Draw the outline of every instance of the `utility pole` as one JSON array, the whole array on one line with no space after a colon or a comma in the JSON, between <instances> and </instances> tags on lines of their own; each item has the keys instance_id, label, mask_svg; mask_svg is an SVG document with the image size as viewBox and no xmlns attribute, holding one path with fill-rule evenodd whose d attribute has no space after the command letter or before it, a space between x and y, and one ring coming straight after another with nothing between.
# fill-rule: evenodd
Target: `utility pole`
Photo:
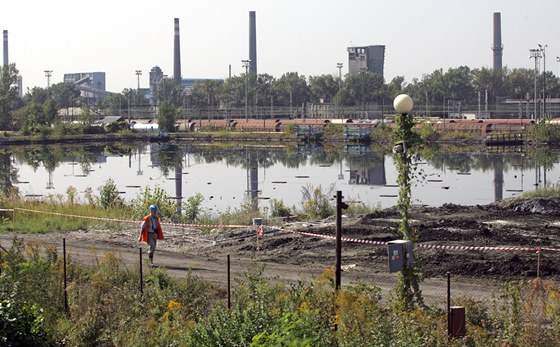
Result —
<instances>
[{"instance_id":1,"label":"utility pole","mask_svg":"<svg viewBox=\"0 0 560 347\"><path fill-rule=\"evenodd\" d=\"M248 89L249 81L249 77L248 79L249 74L249 70L251 61L249 60L241 60L242 64L242 65L245 69L245 90L245 119L247 123L248 121L248 93L249 87Z\"/></svg>"},{"instance_id":2,"label":"utility pole","mask_svg":"<svg viewBox=\"0 0 560 347\"><path fill-rule=\"evenodd\" d=\"M547 46L546 44L544 45L538 44L539 48L542 53L543 61L543 117L547 118L546 117L546 51L545 53Z\"/></svg>"},{"instance_id":3,"label":"utility pole","mask_svg":"<svg viewBox=\"0 0 560 347\"><path fill-rule=\"evenodd\" d=\"M538 64L538 60L541 56L541 52L540 49L530 49L530 57L528 58L532 58L535 60L534 77L534 117L536 121L537 119L537 84Z\"/></svg>"},{"instance_id":4,"label":"utility pole","mask_svg":"<svg viewBox=\"0 0 560 347\"><path fill-rule=\"evenodd\" d=\"M340 93L342 83L341 72L342 66L343 68L343 63L337 63L336 66L338 68L339 72L339 91ZM340 116L340 113L338 109L338 97L337 100L336 105L338 116Z\"/></svg>"},{"instance_id":5,"label":"utility pole","mask_svg":"<svg viewBox=\"0 0 560 347\"><path fill-rule=\"evenodd\" d=\"M50 79L52 75L53 70L44 70L45 75L47 79L47 99L49 98L50 80Z\"/></svg>"},{"instance_id":6,"label":"utility pole","mask_svg":"<svg viewBox=\"0 0 560 347\"><path fill-rule=\"evenodd\" d=\"M142 70L136 70L135 73L137 76L137 92L139 95L140 89L140 77L142 74Z\"/></svg>"}]
</instances>

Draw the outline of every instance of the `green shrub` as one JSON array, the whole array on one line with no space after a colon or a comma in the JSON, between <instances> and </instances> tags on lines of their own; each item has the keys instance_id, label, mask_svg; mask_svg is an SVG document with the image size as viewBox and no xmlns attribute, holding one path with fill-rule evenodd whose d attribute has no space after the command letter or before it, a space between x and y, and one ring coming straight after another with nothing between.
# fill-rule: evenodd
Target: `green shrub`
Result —
<instances>
[{"instance_id":1,"label":"green shrub","mask_svg":"<svg viewBox=\"0 0 560 347\"><path fill-rule=\"evenodd\" d=\"M102 208L107 209L117 207L122 207L124 204L124 200L119 194L117 187L112 178L110 178L105 182L106 183L99 188L100 196L99 201Z\"/></svg>"},{"instance_id":2,"label":"green shrub","mask_svg":"<svg viewBox=\"0 0 560 347\"><path fill-rule=\"evenodd\" d=\"M271 200L270 198L270 205L271 217L288 217L293 214L292 213L289 208L284 205L283 201L276 199L272 198Z\"/></svg>"},{"instance_id":3,"label":"green shrub","mask_svg":"<svg viewBox=\"0 0 560 347\"><path fill-rule=\"evenodd\" d=\"M560 126L555 124L551 124L544 121L540 121L532 126L528 129L528 135L531 139L542 142L547 142L560 143Z\"/></svg>"},{"instance_id":4,"label":"green shrub","mask_svg":"<svg viewBox=\"0 0 560 347\"><path fill-rule=\"evenodd\" d=\"M45 324L42 310L38 306L19 301L16 293L6 293L0 292L0 345L5 346L47 346L51 345L49 336L45 328Z\"/></svg>"},{"instance_id":5,"label":"green shrub","mask_svg":"<svg viewBox=\"0 0 560 347\"><path fill-rule=\"evenodd\" d=\"M302 187L302 199L303 213L307 215L308 218L313 219L317 218L322 219L333 215L335 211L334 207L330 202L334 189L334 185L331 185L327 192L323 192L321 185L314 187L308 183L306 186Z\"/></svg>"},{"instance_id":6,"label":"green shrub","mask_svg":"<svg viewBox=\"0 0 560 347\"><path fill-rule=\"evenodd\" d=\"M167 218L172 219L176 217L177 206L175 201L167 194L163 188L158 185L153 188L148 186L140 190L134 199L132 199L131 204L133 211L133 216L136 218L140 218L147 214L150 205L156 205L158 208L158 215L163 218Z\"/></svg>"}]
</instances>

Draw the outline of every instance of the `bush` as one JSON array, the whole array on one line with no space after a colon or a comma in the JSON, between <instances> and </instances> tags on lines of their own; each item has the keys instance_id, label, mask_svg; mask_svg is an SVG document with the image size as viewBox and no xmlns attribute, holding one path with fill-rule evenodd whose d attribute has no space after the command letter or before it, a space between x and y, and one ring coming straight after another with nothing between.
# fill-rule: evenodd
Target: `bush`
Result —
<instances>
[{"instance_id":1,"label":"bush","mask_svg":"<svg viewBox=\"0 0 560 347\"><path fill-rule=\"evenodd\" d=\"M14 292L9 295L0 292L2 299L0 299L0 345L5 346L50 346L49 337L46 331L44 319L41 309L36 305L30 305L17 299L17 294Z\"/></svg>"},{"instance_id":2,"label":"bush","mask_svg":"<svg viewBox=\"0 0 560 347\"><path fill-rule=\"evenodd\" d=\"M334 214L335 210L334 206L330 202L330 197L332 196L334 189L334 185L332 185L327 192L323 191L321 186L315 187L309 184L305 185L307 186L302 187L302 199L303 213L307 215L308 218L315 219L317 218L322 219L330 216Z\"/></svg>"},{"instance_id":3,"label":"bush","mask_svg":"<svg viewBox=\"0 0 560 347\"><path fill-rule=\"evenodd\" d=\"M283 201L279 200L273 198L273 199L270 200L270 203L271 217L288 217L292 214L289 208L288 208L284 205Z\"/></svg>"},{"instance_id":4,"label":"bush","mask_svg":"<svg viewBox=\"0 0 560 347\"><path fill-rule=\"evenodd\" d=\"M102 208L107 209L124 206L124 200L119 194L118 190L115 183L114 183L113 179L109 178L103 186L99 187L100 196L99 201Z\"/></svg>"},{"instance_id":5,"label":"bush","mask_svg":"<svg viewBox=\"0 0 560 347\"><path fill-rule=\"evenodd\" d=\"M176 211L176 202L168 196L164 189L158 185L152 189L151 187L146 187L138 192L135 198L131 202L134 218L140 218L147 214L150 205L156 205L158 208L158 215L163 218L173 219L177 215Z\"/></svg>"}]
</instances>

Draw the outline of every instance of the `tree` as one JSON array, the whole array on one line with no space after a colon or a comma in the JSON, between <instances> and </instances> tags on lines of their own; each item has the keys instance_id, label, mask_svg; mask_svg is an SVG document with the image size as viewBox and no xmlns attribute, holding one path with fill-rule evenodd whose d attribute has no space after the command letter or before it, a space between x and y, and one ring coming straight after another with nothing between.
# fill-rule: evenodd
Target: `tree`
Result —
<instances>
[{"instance_id":1,"label":"tree","mask_svg":"<svg viewBox=\"0 0 560 347\"><path fill-rule=\"evenodd\" d=\"M178 85L174 79L164 78L159 83L157 87L157 99L159 104L165 102L175 107L176 108L182 105L183 97L183 88L179 85Z\"/></svg>"},{"instance_id":2,"label":"tree","mask_svg":"<svg viewBox=\"0 0 560 347\"><path fill-rule=\"evenodd\" d=\"M68 107L74 106L74 100L80 97L80 91L76 89L74 83L64 82L53 84L50 88L50 94L52 98L55 102L58 108L63 108L68 109Z\"/></svg>"},{"instance_id":3,"label":"tree","mask_svg":"<svg viewBox=\"0 0 560 347\"><path fill-rule=\"evenodd\" d=\"M275 90L277 102L274 103L283 106L290 106L291 112L294 111L293 107L297 107L302 104L308 102L310 93L305 76L301 76L296 72L290 72L283 75L277 81ZM295 114L290 114L290 117L298 116Z\"/></svg>"},{"instance_id":4,"label":"tree","mask_svg":"<svg viewBox=\"0 0 560 347\"><path fill-rule=\"evenodd\" d=\"M175 132L175 126L177 115L177 108L167 101L163 101L160 105L158 109L158 123L160 131L169 132Z\"/></svg>"},{"instance_id":5,"label":"tree","mask_svg":"<svg viewBox=\"0 0 560 347\"><path fill-rule=\"evenodd\" d=\"M123 112L123 107L126 112L128 106L127 97L122 94L108 94L103 100L103 104L102 104L105 109L107 114L117 116L121 116Z\"/></svg>"},{"instance_id":6,"label":"tree","mask_svg":"<svg viewBox=\"0 0 560 347\"><path fill-rule=\"evenodd\" d=\"M343 104L348 106L357 105L365 106L366 103L374 101L375 102L384 97L388 97L386 91L383 78L380 74L369 71L360 71L349 75L346 77L344 88L347 89L349 98L342 100Z\"/></svg>"},{"instance_id":7,"label":"tree","mask_svg":"<svg viewBox=\"0 0 560 347\"><path fill-rule=\"evenodd\" d=\"M337 93L339 89L339 81L329 74L324 74L326 75L314 76L309 77L310 101L314 103L320 103L321 101L327 103L331 103L332 99Z\"/></svg>"},{"instance_id":8,"label":"tree","mask_svg":"<svg viewBox=\"0 0 560 347\"><path fill-rule=\"evenodd\" d=\"M19 73L14 63L7 65L3 65L0 70L0 129L9 130L12 125L12 113L22 104L18 94L18 79Z\"/></svg>"}]
</instances>

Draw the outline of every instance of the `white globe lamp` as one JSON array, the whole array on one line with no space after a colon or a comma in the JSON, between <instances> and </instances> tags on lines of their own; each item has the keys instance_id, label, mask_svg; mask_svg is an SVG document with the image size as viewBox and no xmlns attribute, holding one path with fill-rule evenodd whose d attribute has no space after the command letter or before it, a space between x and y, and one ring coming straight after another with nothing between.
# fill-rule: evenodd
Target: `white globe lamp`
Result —
<instances>
[{"instance_id":1,"label":"white globe lamp","mask_svg":"<svg viewBox=\"0 0 560 347\"><path fill-rule=\"evenodd\" d=\"M394 108L397 112L398 113L402 114L406 114L410 112L412 110L413 106L413 101L409 95L405 94L401 94L396 97L395 98L393 104Z\"/></svg>"}]
</instances>

